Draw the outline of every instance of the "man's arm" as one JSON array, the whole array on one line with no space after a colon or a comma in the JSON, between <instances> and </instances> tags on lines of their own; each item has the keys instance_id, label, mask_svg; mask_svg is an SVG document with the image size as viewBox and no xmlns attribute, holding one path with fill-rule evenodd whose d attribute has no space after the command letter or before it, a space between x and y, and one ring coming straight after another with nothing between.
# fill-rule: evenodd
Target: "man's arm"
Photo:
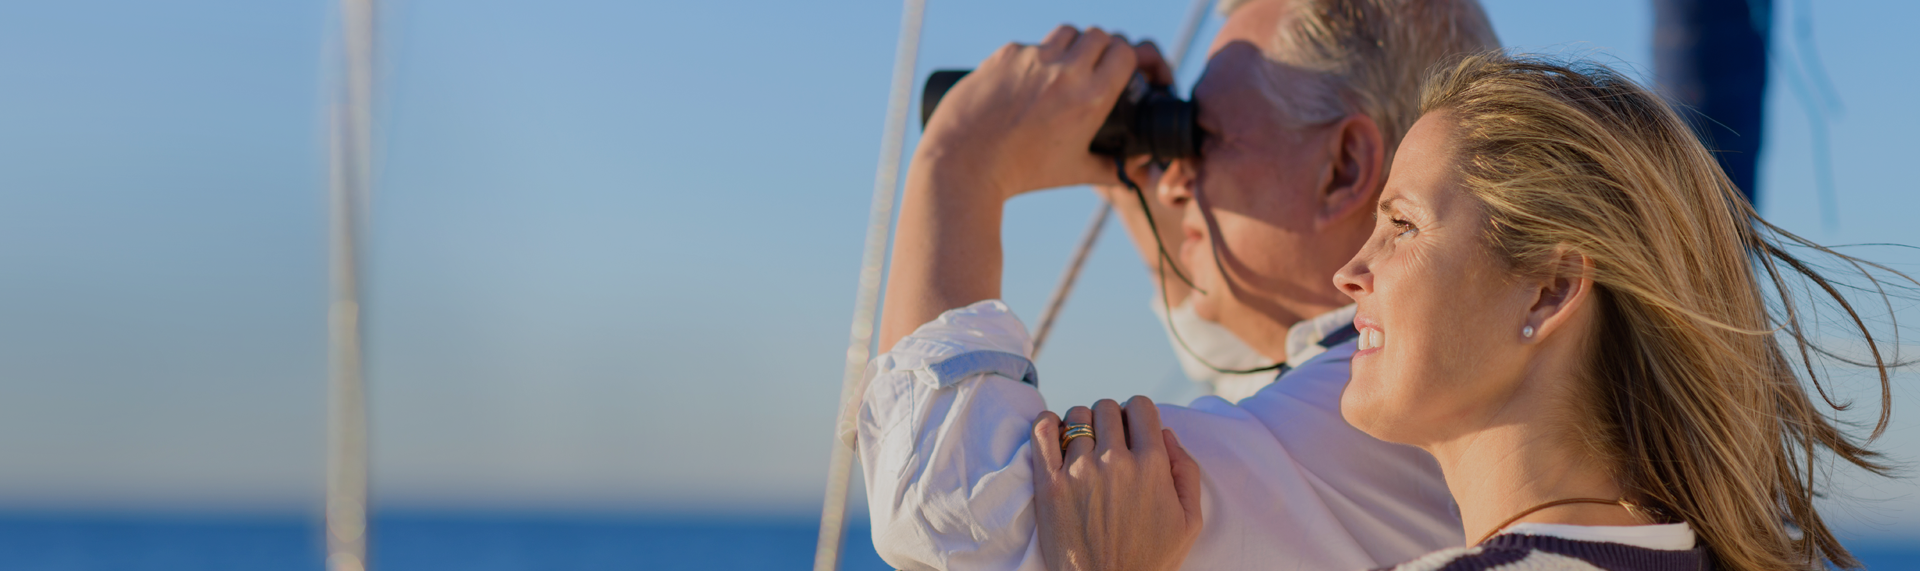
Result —
<instances>
[{"instance_id":1,"label":"man's arm","mask_svg":"<svg viewBox=\"0 0 1920 571\"><path fill-rule=\"evenodd\" d=\"M929 322L945 310L999 297L1002 263L1001 228L1004 198L980 169L945 151L923 145L916 153L910 167L891 258L879 340L881 351L890 350L899 340L921 324Z\"/></svg>"},{"instance_id":2,"label":"man's arm","mask_svg":"<svg viewBox=\"0 0 1920 571\"><path fill-rule=\"evenodd\" d=\"M1004 201L1022 192L1077 184L1114 182L1108 163L1086 149L1138 62L1127 41L1090 27L1084 34L1063 25L1037 46L1008 45L997 52L944 96L910 165L890 267L878 346L889 350L900 338L949 309L999 297L1002 256L1000 237Z\"/></svg>"}]
</instances>

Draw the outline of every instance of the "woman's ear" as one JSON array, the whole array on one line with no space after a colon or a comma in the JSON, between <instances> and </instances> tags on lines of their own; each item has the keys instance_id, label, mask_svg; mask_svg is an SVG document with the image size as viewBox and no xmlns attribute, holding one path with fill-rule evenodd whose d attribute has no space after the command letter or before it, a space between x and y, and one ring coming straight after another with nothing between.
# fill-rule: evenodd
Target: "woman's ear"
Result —
<instances>
[{"instance_id":1,"label":"woman's ear","mask_svg":"<svg viewBox=\"0 0 1920 571\"><path fill-rule=\"evenodd\" d=\"M1356 211L1371 212L1375 191L1383 184L1386 167L1384 136L1373 118L1355 112L1330 127L1333 131L1328 142L1329 161L1321 177L1320 191L1321 203L1315 221L1324 226L1345 219Z\"/></svg>"},{"instance_id":2,"label":"woman's ear","mask_svg":"<svg viewBox=\"0 0 1920 571\"><path fill-rule=\"evenodd\" d=\"M1518 334L1528 342L1545 337L1565 328L1591 299L1594 271L1592 260L1583 254L1570 248L1562 247L1556 253L1551 266L1551 274L1539 282L1537 295Z\"/></svg>"}]
</instances>

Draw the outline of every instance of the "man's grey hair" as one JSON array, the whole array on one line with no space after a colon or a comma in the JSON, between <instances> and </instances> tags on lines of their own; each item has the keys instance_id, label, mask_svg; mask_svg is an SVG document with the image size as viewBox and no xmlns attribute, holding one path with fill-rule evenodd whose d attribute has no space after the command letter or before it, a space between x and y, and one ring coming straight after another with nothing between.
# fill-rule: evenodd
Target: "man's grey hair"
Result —
<instances>
[{"instance_id":1,"label":"man's grey hair","mask_svg":"<svg viewBox=\"0 0 1920 571\"><path fill-rule=\"evenodd\" d=\"M1261 48L1266 58L1281 65L1309 72L1316 79L1303 86L1298 80L1283 86L1270 79L1264 82L1263 91L1299 127L1331 123L1356 112L1372 117L1386 139L1388 164L1399 141L1418 118L1422 84L1432 67L1461 55L1497 49L1500 44L1478 0L1222 0L1218 10L1227 15L1251 3L1267 1L1287 1L1289 6L1272 38Z\"/></svg>"}]
</instances>

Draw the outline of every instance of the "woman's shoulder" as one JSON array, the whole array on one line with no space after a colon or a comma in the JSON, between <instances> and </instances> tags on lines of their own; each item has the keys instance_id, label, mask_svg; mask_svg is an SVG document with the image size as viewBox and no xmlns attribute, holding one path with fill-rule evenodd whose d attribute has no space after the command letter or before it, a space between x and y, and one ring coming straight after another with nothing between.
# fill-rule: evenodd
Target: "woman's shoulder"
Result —
<instances>
[{"instance_id":1,"label":"woman's shoulder","mask_svg":"<svg viewBox=\"0 0 1920 571\"><path fill-rule=\"evenodd\" d=\"M1711 567L1704 549L1659 550L1617 543L1570 540L1556 537L1528 535L1500 535L1476 546L1444 549L1382 571L1472 571L1497 569L1501 571L1709 571Z\"/></svg>"}]
</instances>

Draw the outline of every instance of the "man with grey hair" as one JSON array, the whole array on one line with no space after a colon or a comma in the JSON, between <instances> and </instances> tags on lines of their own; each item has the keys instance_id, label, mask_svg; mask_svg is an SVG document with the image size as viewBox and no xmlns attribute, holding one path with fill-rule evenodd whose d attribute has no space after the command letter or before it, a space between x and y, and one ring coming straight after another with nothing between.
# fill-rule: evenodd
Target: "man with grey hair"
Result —
<instances>
[{"instance_id":1,"label":"man with grey hair","mask_svg":"<svg viewBox=\"0 0 1920 571\"><path fill-rule=\"evenodd\" d=\"M1420 79L1428 68L1449 55L1497 47L1490 25L1475 0L1252 0L1231 3L1194 96L1204 137L1199 158L1178 160L1158 176L1139 164L1130 177L1144 180L1173 261L1192 284L1162 276L1169 306L1177 302L1277 365L1281 378L1237 403L1207 396L1186 407L1160 406L1159 415L1203 468L1204 527L1185 565L1203 569L1286 566L1304 569L1361 569L1395 563L1462 542L1460 525L1434 460L1416 449L1374 440L1346 424L1338 410L1353 348L1352 308L1330 278L1360 247L1372 228L1373 206L1395 147L1417 116ZM1115 163L1087 152L1087 144L1131 75L1139 71L1164 84L1172 79L1152 44L1133 46L1100 30L1062 27L1036 45L1007 45L951 90L934 114L911 165L891 267L879 343L890 351L869 364L870 386L859 407L857 430L877 550L888 563L903 569L1040 569L1031 466L1034 419L1044 411L1027 332L999 298L1001 210L1018 193L1077 184L1115 185ZM1122 210L1149 266L1166 269L1135 197L1106 191ZM1107 400L1066 413L1068 424L1124 422L1120 404ZM1102 451L1108 444L1075 437L1067 445Z\"/></svg>"}]
</instances>

